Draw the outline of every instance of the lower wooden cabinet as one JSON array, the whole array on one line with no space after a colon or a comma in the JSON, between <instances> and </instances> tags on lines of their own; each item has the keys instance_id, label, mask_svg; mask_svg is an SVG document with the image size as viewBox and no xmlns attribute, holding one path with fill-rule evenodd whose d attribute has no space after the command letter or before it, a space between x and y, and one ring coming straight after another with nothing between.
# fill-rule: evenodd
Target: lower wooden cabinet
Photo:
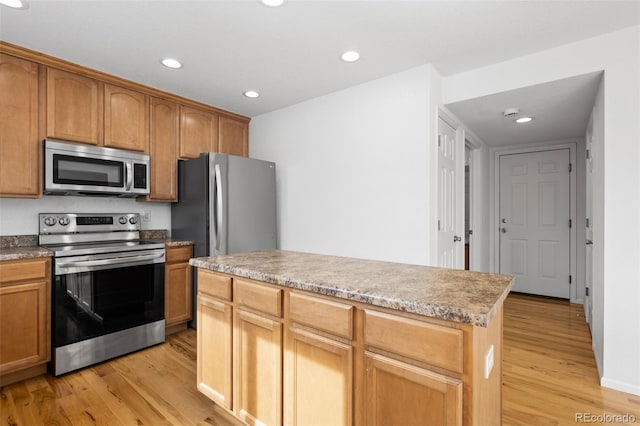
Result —
<instances>
[{"instance_id":1,"label":"lower wooden cabinet","mask_svg":"<svg viewBox=\"0 0 640 426\"><path fill-rule=\"evenodd\" d=\"M285 410L286 424L297 425L351 425L353 421L353 350L351 346L306 330L291 328L285 358Z\"/></svg>"},{"instance_id":2,"label":"lower wooden cabinet","mask_svg":"<svg viewBox=\"0 0 640 426\"><path fill-rule=\"evenodd\" d=\"M184 324L192 319L192 301L193 297L192 292L192 268L187 261L192 257L193 250L193 246L189 246L167 247L166 252L165 277L165 326L168 327Z\"/></svg>"},{"instance_id":3,"label":"lower wooden cabinet","mask_svg":"<svg viewBox=\"0 0 640 426\"><path fill-rule=\"evenodd\" d=\"M233 329L231 305L220 301L203 293L199 293L197 309L197 389L222 407L233 410L232 399L232 341Z\"/></svg>"},{"instance_id":4,"label":"lower wooden cabinet","mask_svg":"<svg viewBox=\"0 0 640 426\"><path fill-rule=\"evenodd\" d=\"M421 425L425 426L438 425L445 425L449 426L462 425L462 397L463 385L461 380L453 378L383 356L366 352L365 359L366 372L365 389L365 424L371 426L402 425Z\"/></svg>"},{"instance_id":5,"label":"lower wooden cabinet","mask_svg":"<svg viewBox=\"0 0 640 426\"><path fill-rule=\"evenodd\" d=\"M322 296L198 268L198 389L238 418L251 425L408 425L443 426L501 424L501 310L487 328L433 319L376 308L360 303ZM495 349L496 359L490 378L484 378L484 360L486 352Z\"/></svg>"},{"instance_id":6,"label":"lower wooden cabinet","mask_svg":"<svg viewBox=\"0 0 640 426\"><path fill-rule=\"evenodd\" d=\"M236 332L234 348L235 356L235 377L234 410L239 417L250 425L277 425L282 424L282 324L268 317L239 309L236 314L235 327Z\"/></svg>"},{"instance_id":7,"label":"lower wooden cabinet","mask_svg":"<svg viewBox=\"0 0 640 426\"><path fill-rule=\"evenodd\" d=\"M28 377L34 374L20 375L30 369L37 374L43 373L50 358L51 261L47 258L32 259L0 262L0 384L4 385ZM39 367L37 371L32 368Z\"/></svg>"}]
</instances>

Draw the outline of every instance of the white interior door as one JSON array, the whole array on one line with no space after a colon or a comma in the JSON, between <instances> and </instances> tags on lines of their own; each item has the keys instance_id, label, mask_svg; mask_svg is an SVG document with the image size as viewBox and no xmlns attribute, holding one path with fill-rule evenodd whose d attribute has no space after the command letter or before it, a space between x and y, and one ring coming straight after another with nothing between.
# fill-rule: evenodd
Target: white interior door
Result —
<instances>
[{"instance_id":1,"label":"white interior door","mask_svg":"<svg viewBox=\"0 0 640 426\"><path fill-rule=\"evenodd\" d=\"M555 150L500 156L500 222L499 226L500 238L500 272L515 276L513 291L570 299L570 153L569 149Z\"/></svg>"},{"instance_id":2,"label":"white interior door","mask_svg":"<svg viewBox=\"0 0 640 426\"><path fill-rule=\"evenodd\" d=\"M464 142L464 138L458 136L455 129L439 117L438 126L438 265L442 267L464 269Z\"/></svg>"},{"instance_id":3,"label":"white interior door","mask_svg":"<svg viewBox=\"0 0 640 426\"><path fill-rule=\"evenodd\" d=\"M593 276L593 239L592 200L592 173L593 169L592 148L592 136L590 130L586 137L586 202L585 211L586 219L585 240L586 244L585 253L585 292L584 305L586 321L591 327L593 305L592 300Z\"/></svg>"}]
</instances>

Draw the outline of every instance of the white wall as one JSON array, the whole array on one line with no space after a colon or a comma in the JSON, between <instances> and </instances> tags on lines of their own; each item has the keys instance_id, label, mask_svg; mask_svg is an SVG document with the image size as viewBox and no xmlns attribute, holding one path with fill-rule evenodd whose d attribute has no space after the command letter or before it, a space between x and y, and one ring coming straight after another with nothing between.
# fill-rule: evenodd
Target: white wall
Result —
<instances>
[{"instance_id":1,"label":"white wall","mask_svg":"<svg viewBox=\"0 0 640 426\"><path fill-rule=\"evenodd\" d=\"M45 196L39 199L0 198L0 235L33 235L38 234L38 213L55 213L59 212L74 213L142 213L146 211L150 214L150 221L141 223L142 229L171 229L171 211L169 203L156 203L138 202L132 199L126 199L107 197Z\"/></svg>"},{"instance_id":2,"label":"white wall","mask_svg":"<svg viewBox=\"0 0 640 426\"><path fill-rule=\"evenodd\" d=\"M604 329L605 319L604 306L605 290L604 286L605 280L604 262L602 262L604 255L603 251L604 229L601 225L593 228L592 240L594 244L592 248L593 259L599 261L594 261L593 267L592 300L592 320L591 325L592 343L596 360L601 377L603 376L604 366L603 359L605 343L604 338ZM600 86L595 100L591 118L592 122L592 144L591 148L593 160L592 187L592 221L595 225L604 223L604 203L600 200L604 200L604 156L605 152L604 141L604 90L604 80Z\"/></svg>"},{"instance_id":3,"label":"white wall","mask_svg":"<svg viewBox=\"0 0 640 426\"><path fill-rule=\"evenodd\" d=\"M595 259L596 271L603 270L603 295L595 302L602 304L601 326L603 331L602 346L594 348L602 363L601 384L640 395L640 229L637 225L640 214L640 168L636 167L640 159L640 68L640 25L630 28L460 74L443 79L443 101L450 103L592 72L604 70L604 113L603 166L595 177L603 186L603 192L593 202L604 207L602 214L594 218L594 227L604 234L594 236L594 244L602 247L601 256ZM594 339L594 345L600 345L600 339Z\"/></svg>"},{"instance_id":4,"label":"white wall","mask_svg":"<svg viewBox=\"0 0 640 426\"><path fill-rule=\"evenodd\" d=\"M280 247L285 249L428 265L431 254L429 225L431 219L430 190L430 151L427 142L438 129L432 129L438 111L431 106L433 91L430 86L437 83L437 75L431 66L425 65L253 118L251 122L251 157L276 161Z\"/></svg>"}]
</instances>

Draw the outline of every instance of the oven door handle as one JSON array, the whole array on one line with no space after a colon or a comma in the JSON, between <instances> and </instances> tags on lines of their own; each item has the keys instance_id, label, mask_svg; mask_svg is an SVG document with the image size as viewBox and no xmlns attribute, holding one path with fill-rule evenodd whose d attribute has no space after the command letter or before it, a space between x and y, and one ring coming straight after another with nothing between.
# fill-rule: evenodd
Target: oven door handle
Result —
<instances>
[{"instance_id":1,"label":"oven door handle","mask_svg":"<svg viewBox=\"0 0 640 426\"><path fill-rule=\"evenodd\" d=\"M84 267L108 265L117 265L144 261L156 259L164 257L164 253L159 253L161 254L144 255L114 258L98 260L76 261L62 262L58 262L57 266L61 268L74 267Z\"/></svg>"}]
</instances>

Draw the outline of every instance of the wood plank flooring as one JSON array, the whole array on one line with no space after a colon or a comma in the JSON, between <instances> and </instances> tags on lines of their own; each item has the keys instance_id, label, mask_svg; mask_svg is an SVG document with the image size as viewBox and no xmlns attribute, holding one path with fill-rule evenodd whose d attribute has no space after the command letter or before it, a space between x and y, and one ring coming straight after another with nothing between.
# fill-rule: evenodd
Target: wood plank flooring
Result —
<instances>
[{"instance_id":1,"label":"wood plank flooring","mask_svg":"<svg viewBox=\"0 0 640 426\"><path fill-rule=\"evenodd\" d=\"M600 387L596 364L591 345L591 337L585 320L583 306L553 299L511 294L504 304L503 423L507 425L576 425L576 413L588 413L595 416L607 414L633 415L640 424L640 397Z\"/></svg>"},{"instance_id":2,"label":"wood plank flooring","mask_svg":"<svg viewBox=\"0 0 640 426\"><path fill-rule=\"evenodd\" d=\"M20 426L55 425L233 425L240 424L195 389L196 334L194 330L187 330L167 337L167 343L56 378L43 376L0 388L0 425ZM605 414L632 414L640 424L640 397L599 387L596 368L582 306L554 300L511 294L505 304L504 329L503 424L508 425L576 425L576 413Z\"/></svg>"}]
</instances>

